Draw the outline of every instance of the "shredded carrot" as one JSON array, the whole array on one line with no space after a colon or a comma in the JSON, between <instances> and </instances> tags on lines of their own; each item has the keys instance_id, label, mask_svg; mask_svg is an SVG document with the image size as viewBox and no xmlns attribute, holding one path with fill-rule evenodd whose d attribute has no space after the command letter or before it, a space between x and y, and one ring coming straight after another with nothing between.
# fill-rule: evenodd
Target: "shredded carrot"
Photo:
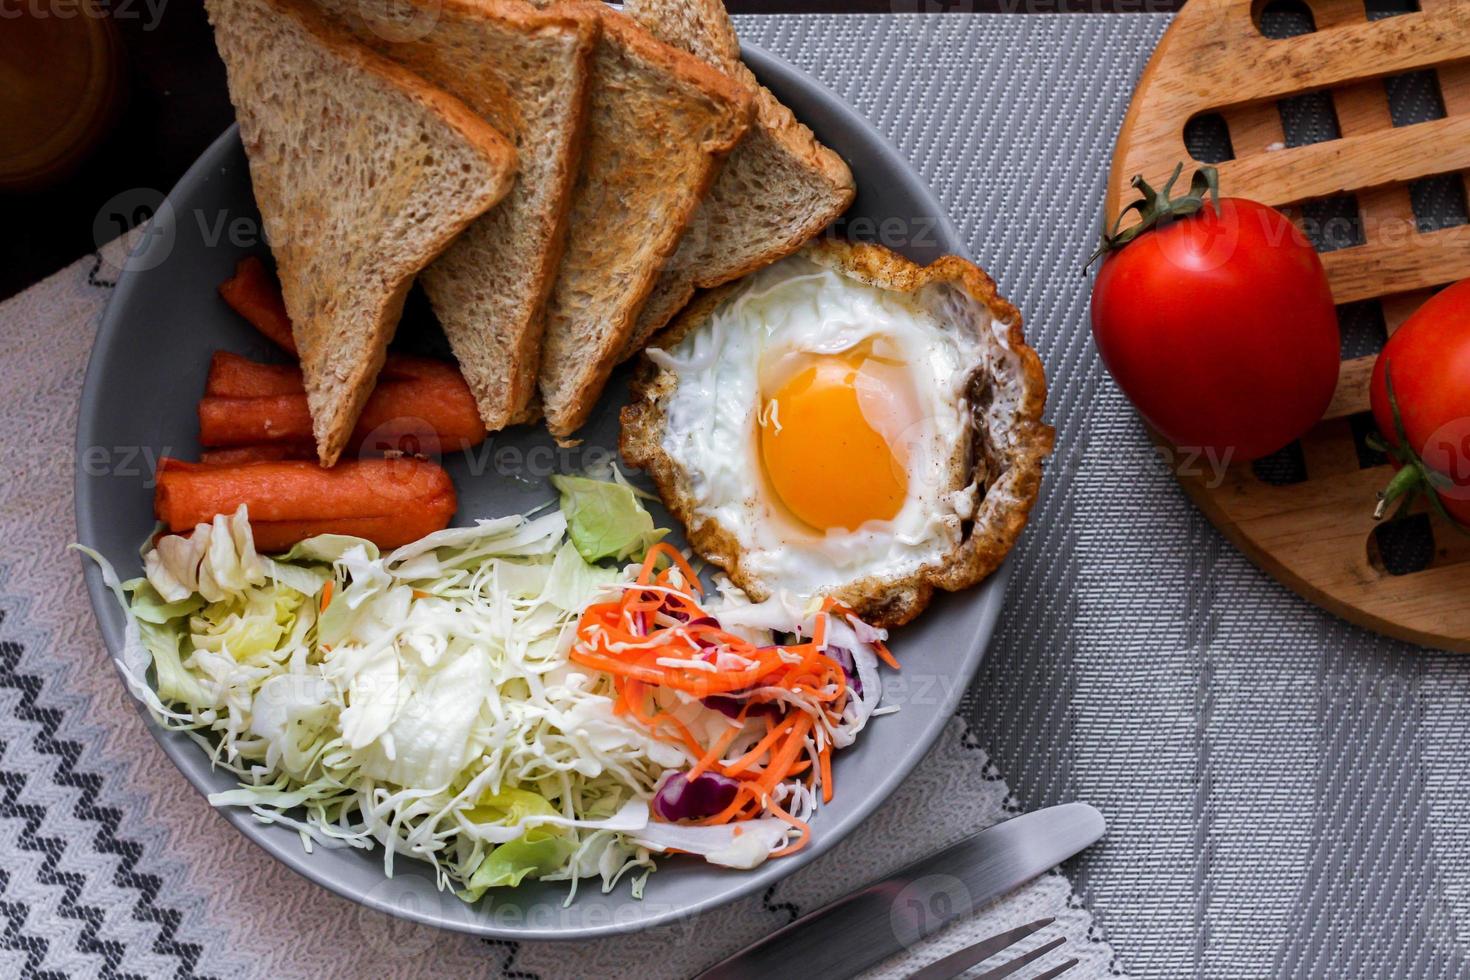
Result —
<instances>
[{"instance_id":1,"label":"shredded carrot","mask_svg":"<svg viewBox=\"0 0 1470 980\"><path fill-rule=\"evenodd\" d=\"M692 568L678 550L662 541L648 550L636 577L617 599L585 606L578 620L571 660L610 676L616 714L630 716L655 737L687 753L695 761L684 776L691 781L708 771L736 781L735 796L721 812L695 820L699 825L722 825L770 815L790 825L798 838L772 855L794 854L809 842L810 827L774 799L782 784L820 788L824 804L834 799L831 730L840 723L852 695L843 666L826 650L831 615L857 619L851 609L829 597L822 602L808 641L779 646L760 646L722 628L699 604L704 593ZM716 696L742 703L735 718L706 744L670 711L660 707ZM737 740L751 731L752 710L761 706L765 732L733 760L725 757ZM886 664L898 666L885 646L876 641L872 645Z\"/></svg>"},{"instance_id":2,"label":"shredded carrot","mask_svg":"<svg viewBox=\"0 0 1470 980\"><path fill-rule=\"evenodd\" d=\"M831 747L830 742L824 742L819 752L820 764L820 780L822 789L823 803L831 802L833 794L833 788L831 774Z\"/></svg>"},{"instance_id":3,"label":"shredded carrot","mask_svg":"<svg viewBox=\"0 0 1470 980\"><path fill-rule=\"evenodd\" d=\"M790 731L795 722L794 718L780 726L772 726L771 730L748 752L732 763L721 768L724 775L731 776L737 775L750 767L753 763L767 755L779 739Z\"/></svg>"},{"instance_id":4,"label":"shredded carrot","mask_svg":"<svg viewBox=\"0 0 1470 980\"><path fill-rule=\"evenodd\" d=\"M715 741L705 753L687 773L686 778L691 781L697 778L719 760L730 745L743 729L743 724L737 724L732 726ZM742 710L736 721L740 723L744 723L746 711Z\"/></svg>"},{"instance_id":5,"label":"shredded carrot","mask_svg":"<svg viewBox=\"0 0 1470 980\"><path fill-rule=\"evenodd\" d=\"M334 589L334 581L328 580L323 587L319 607L319 612L324 612L330 603Z\"/></svg>"},{"instance_id":6,"label":"shredded carrot","mask_svg":"<svg viewBox=\"0 0 1470 980\"><path fill-rule=\"evenodd\" d=\"M900 669L900 665L882 641L875 639L870 643L878 656L886 665L895 670ZM845 604L829 598L823 603L823 611L833 612L852 619L857 618L853 610Z\"/></svg>"},{"instance_id":7,"label":"shredded carrot","mask_svg":"<svg viewBox=\"0 0 1470 980\"><path fill-rule=\"evenodd\" d=\"M806 735L812 727L812 716L804 712L796 713L794 723L788 730L779 748L772 753L772 758L759 782L766 794L772 793L777 785L783 781L802 750Z\"/></svg>"},{"instance_id":8,"label":"shredded carrot","mask_svg":"<svg viewBox=\"0 0 1470 980\"><path fill-rule=\"evenodd\" d=\"M666 712L653 715L643 711L646 694L641 683L636 681L627 681L624 688L625 703L634 718L651 730L655 731L661 727L673 728L681 745L697 755L703 753L703 748L683 724Z\"/></svg>"},{"instance_id":9,"label":"shredded carrot","mask_svg":"<svg viewBox=\"0 0 1470 980\"><path fill-rule=\"evenodd\" d=\"M771 852L771 857L780 857L794 853L804 848L810 839L811 833L809 825L793 816L779 806L771 805L770 810L771 814L789 824L800 833L797 841L779 850Z\"/></svg>"},{"instance_id":10,"label":"shredded carrot","mask_svg":"<svg viewBox=\"0 0 1470 980\"><path fill-rule=\"evenodd\" d=\"M638 580L639 584L655 584L654 570L659 557L667 557L674 567L678 568L684 577L684 582L688 588L692 588L695 594L702 595L703 591L694 572L682 554L675 548L666 542L658 542L649 549L644 561Z\"/></svg>"}]
</instances>

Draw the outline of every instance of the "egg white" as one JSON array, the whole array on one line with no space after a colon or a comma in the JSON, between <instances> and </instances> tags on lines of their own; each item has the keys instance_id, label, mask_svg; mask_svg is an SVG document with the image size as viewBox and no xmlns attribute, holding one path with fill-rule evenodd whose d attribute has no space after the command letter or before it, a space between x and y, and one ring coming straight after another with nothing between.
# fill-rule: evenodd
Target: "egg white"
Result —
<instances>
[{"instance_id":1,"label":"egg white","mask_svg":"<svg viewBox=\"0 0 1470 980\"><path fill-rule=\"evenodd\" d=\"M964 521L974 514L976 490L969 479L958 479L973 423L966 395L973 369L984 357L974 323L944 322L929 311L924 292L912 295L872 287L798 254L757 273L718 307L707 323L669 349L648 351L654 362L677 376L677 387L666 403L662 448L685 473L696 519L712 520L729 532L740 546L742 568L772 589L809 595L868 578L902 577L945 556L959 543ZM897 351L919 400L921 417L908 434L907 497L892 520L870 521L856 529L817 530L790 515L765 476L759 442L762 415L761 364L788 353L839 354L881 336L887 352ZM839 465L832 481L862 480L864 473L842 470Z\"/></svg>"}]
</instances>

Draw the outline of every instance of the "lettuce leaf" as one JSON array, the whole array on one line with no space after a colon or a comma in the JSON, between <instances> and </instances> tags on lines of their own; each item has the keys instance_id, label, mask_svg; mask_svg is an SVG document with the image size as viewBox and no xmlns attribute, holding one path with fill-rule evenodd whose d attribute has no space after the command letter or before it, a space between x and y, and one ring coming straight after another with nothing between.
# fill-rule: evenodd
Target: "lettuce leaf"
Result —
<instances>
[{"instance_id":1,"label":"lettuce leaf","mask_svg":"<svg viewBox=\"0 0 1470 980\"><path fill-rule=\"evenodd\" d=\"M575 849L574 843L562 828L551 826L532 826L517 838L497 846L487 854L468 881L466 889L458 894L467 902L477 902L489 887L515 887L528 876L538 877L555 872L565 866ZM506 788L497 793L483 796L475 806L464 812L464 817L474 823L514 826L531 817L560 817L560 811L549 801L537 793L520 789Z\"/></svg>"},{"instance_id":2,"label":"lettuce leaf","mask_svg":"<svg viewBox=\"0 0 1470 980\"><path fill-rule=\"evenodd\" d=\"M378 560L380 551L372 541L354 536L337 534L324 534L308 538L298 543L283 555L278 556L278 560L284 562L296 562L305 561L330 563L340 560L351 548L360 546L371 560Z\"/></svg>"},{"instance_id":3,"label":"lettuce leaf","mask_svg":"<svg viewBox=\"0 0 1470 980\"><path fill-rule=\"evenodd\" d=\"M541 795L530 791L511 788L506 788L497 793L482 796L477 804L464 812L464 817L474 823L514 825L531 816L561 816L560 811ZM535 828L527 833L538 833Z\"/></svg>"},{"instance_id":4,"label":"lettuce leaf","mask_svg":"<svg viewBox=\"0 0 1470 980\"><path fill-rule=\"evenodd\" d=\"M641 559L647 549L666 535L669 529L655 528L652 517L641 504L633 488L627 484L554 474L550 479L560 494L561 508L567 519L567 534L585 562L592 563L609 558L618 560Z\"/></svg>"},{"instance_id":5,"label":"lettuce leaf","mask_svg":"<svg viewBox=\"0 0 1470 980\"><path fill-rule=\"evenodd\" d=\"M122 588L131 594L130 606L134 615L141 621L157 625L163 625L174 619L186 616L204 607L205 601L196 593L175 601L166 601L147 580L139 578L122 583Z\"/></svg>"},{"instance_id":6,"label":"lettuce leaf","mask_svg":"<svg viewBox=\"0 0 1470 980\"><path fill-rule=\"evenodd\" d=\"M197 709L214 705L216 699L207 694L196 678L182 664L180 646L184 633L180 626L166 624L160 625L138 620L140 640L151 655L156 678L155 686L159 697L166 702L181 703Z\"/></svg>"},{"instance_id":7,"label":"lettuce leaf","mask_svg":"<svg viewBox=\"0 0 1470 980\"><path fill-rule=\"evenodd\" d=\"M532 840L533 831L529 831L522 838L497 846L484 858L459 895L466 902L473 903L479 901L487 889L494 887L516 887L527 877L537 877L554 872L565 864L574 851L574 844L565 837L545 836Z\"/></svg>"},{"instance_id":8,"label":"lettuce leaf","mask_svg":"<svg viewBox=\"0 0 1470 980\"><path fill-rule=\"evenodd\" d=\"M193 649L220 653L227 652L239 662L273 653L290 632L304 599L302 594L293 589L274 586L267 588L256 588L237 599L212 603L206 606L190 619L189 625Z\"/></svg>"},{"instance_id":9,"label":"lettuce leaf","mask_svg":"<svg viewBox=\"0 0 1470 980\"><path fill-rule=\"evenodd\" d=\"M210 524L200 524L188 535L164 535L145 556L145 574L148 581L166 602L182 601L195 592L211 603L236 596L266 581L266 562L255 550L246 507L242 505L231 515L216 515Z\"/></svg>"},{"instance_id":10,"label":"lettuce leaf","mask_svg":"<svg viewBox=\"0 0 1470 980\"><path fill-rule=\"evenodd\" d=\"M385 677L364 676L351 687L352 706L343 712L343 734L360 754L362 772L374 779L402 786L428 789L447 786L481 744L471 737L482 706L493 691L491 663L481 650L469 649L432 670L422 670L389 649ZM348 718L349 713L357 714L360 707L369 709L359 718Z\"/></svg>"},{"instance_id":11,"label":"lettuce leaf","mask_svg":"<svg viewBox=\"0 0 1470 980\"><path fill-rule=\"evenodd\" d=\"M309 596L316 596L332 577L332 570L323 566L341 561L352 549L360 549L370 562L379 559L379 550L373 542L354 536L335 534L322 534L303 540L275 559L264 558L266 572L269 578Z\"/></svg>"},{"instance_id":12,"label":"lettuce leaf","mask_svg":"<svg viewBox=\"0 0 1470 980\"><path fill-rule=\"evenodd\" d=\"M621 580L621 574L616 568L607 568L587 563L569 541L563 545L556 555L542 593L542 599L567 612L578 612L587 603L593 600L603 586Z\"/></svg>"}]
</instances>

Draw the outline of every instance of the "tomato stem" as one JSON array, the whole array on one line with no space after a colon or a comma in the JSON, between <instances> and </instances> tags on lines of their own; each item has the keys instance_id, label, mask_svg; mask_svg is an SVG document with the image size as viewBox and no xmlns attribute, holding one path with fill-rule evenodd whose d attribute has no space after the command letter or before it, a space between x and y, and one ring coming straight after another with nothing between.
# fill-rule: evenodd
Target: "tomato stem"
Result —
<instances>
[{"instance_id":1,"label":"tomato stem","mask_svg":"<svg viewBox=\"0 0 1470 980\"><path fill-rule=\"evenodd\" d=\"M1378 502L1374 510L1374 520L1382 520L1390 507L1399 504L1392 519L1397 520L1405 516L1414 502L1421 496L1426 498L1436 515L1462 534L1470 535L1470 530L1449 514L1439 497L1438 490L1447 485L1452 485L1448 478L1427 466L1410 445L1393 385L1391 360L1385 363L1385 387L1396 435L1396 441L1383 440L1383 447L1401 467L1388 484L1378 495Z\"/></svg>"},{"instance_id":2,"label":"tomato stem","mask_svg":"<svg viewBox=\"0 0 1470 980\"><path fill-rule=\"evenodd\" d=\"M1396 503L1400 505L1394 519L1402 518L1404 510L1425 490L1423 477L1418 466L1405 464L1398 470L1388 484L1378 495L1378 501L1374 511L1374 520L1382 520L1390 507Z\"/></svg>"},{"instance_id":3,"label":"tomato stem","mask_svg":"<svg viewBox=\"0 0 1470 980\"><path fill-rule=\"evenodd\" d=\"M1173 220L1197 213L1205 206L1207 195L1218 214L1219 210L1218 172L1215 167L1206 166L1198 168L1193 174L1188 194L1173 200L1170 195L1183 169L1183 162L1176 165L1164 186L1156 191L1138 174L1132 178L1131 185L1142 196L1126 206L1119 215L1111 230L1104 229L1099 246L1088 259L1084 269L1104 253L1120 249L1143 233ZM1137 211L1139 220L1125 230L1120 227L1128 214Z\"/></svg>"}]
</instances>

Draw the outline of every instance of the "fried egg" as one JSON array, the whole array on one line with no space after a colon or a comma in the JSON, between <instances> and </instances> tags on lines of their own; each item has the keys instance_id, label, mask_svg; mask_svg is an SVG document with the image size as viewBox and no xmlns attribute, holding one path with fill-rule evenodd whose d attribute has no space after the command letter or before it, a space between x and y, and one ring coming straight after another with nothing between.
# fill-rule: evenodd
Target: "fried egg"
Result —
<instances>
[{"instance_id":1,"label":"fried egg","mask_svg":"<svg viewBox=\"0 0 1470 980\"><path fill-rule=\"evenodd\" d=\"M651 471L670 510L687 525L696 551L727 569L736 582L759 599L779 591L801 596L836 595L863 613L901 620L917 612L946 570L962 557L997 464L990 415L1007 431L1026 394L1028 348L1020 343L1018 317L975 267L954 258L973 281L949 266L936 275L877 247L823 243L755 273L692 307L650 350L624 421L624 456ZM1038 417L1042 394L1027 408Z\"/></svg>"}]
</instances>

